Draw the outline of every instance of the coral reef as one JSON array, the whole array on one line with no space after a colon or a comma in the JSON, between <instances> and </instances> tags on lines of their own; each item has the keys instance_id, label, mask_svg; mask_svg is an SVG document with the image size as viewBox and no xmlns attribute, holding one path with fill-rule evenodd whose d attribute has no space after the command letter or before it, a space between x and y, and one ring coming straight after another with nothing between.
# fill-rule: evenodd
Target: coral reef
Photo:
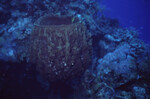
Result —
<instances>
[{"instance_id":1,"label":"coral reef","mask_svg":"<svg viewBox=\"0 0 150 99\"><path fill-rule=\"evenodd\" d=\"M29 49L30 59L31 62L37 64L37 69L51 81L60 80L66 80L71 78L75 78L73 77L79 75L89 66L91 62L91 46L90 39L86 32L87 32L85 26L81 23L78 22L80 21L76 18L73 20L74 17L63 17L51 16L47 15L38 19L38 20L35 24L32 35L31 36L31 41Z\"/></svg>"},{"instance_id":2,"label":"coral reef","mask_svg":"<svg viewBox=\"0 0 150 99\"><path fill-rule=\"evenodd\" d=\"M106 52L107 53L102 55L104 56L96 55L96 57L100 57L101 58L97 58L97 63L98 62L95 67L95 72L91 72L91 70L90 69L86 71L84 78L85 78L82 82L84 87L87 91L87 98L134 98L136 97L149 98L149 83L148 83L150 80L148 74L149 76L149 65L148 67L150 57L149 56L149 46L144 45L142 41L137 38L137 33L138 32L133 29L127 29L117 28L108 36L104 36L104 38L99 40L99 51L100 49L104 52ZM135 87L136 85L141 88L139 89ZM121 40L114 40L114 38L117 39L119 38ZM141 94L138 97L137 93ZM121 35L116 37L115 36L115 35ZM140 90L144 90L143 92ZM105 34L108 35L108 34L109 33ZM127 40L122 40L125 39Z\"/></svg>"},{"instance_id":3,"label":"coral reef","mask_svg":"<svg viewBox=\"0 0 150 99\"><path fill-rule=\"evenodd\" d=\"M121 27L116 19L107 18L104 14L104 7L96 2L98 0L22 0L0 0L0 99L7 99L11 98L18 99L68 99L106 99L110 98L119 99L134 99L143 98L150 99L150 46L145 44L138 38L139 32L133 28L125 28ZM53 17L41 17L48 14L50 16L57 16L58 21L52 21L48 21ZM75 16L73 17L69 17L63 21L61 20L62 16ZM54 83L48 81L61 80L67 81L64 83L57 81ZM92 47L88 38L89 34L90 33L92 41ZM60 25L62 21L65 25ZM91 50L93 55L89 54ZM40 16L41 18L37 21L36 21ZM75 76L81 75L80 77L76 77ZM35 63L33 65L29 62ZM75 77L75 79L68 80ZM80 21L76 20L77 17ZM46 31L53 31L54 32L48 32ZM37 30L41 28L41 31ZM49 80L45 79L43 78L48 78ZM42 77L39 72L43 75ZM84 75L80 74L84 73Z\"/></svg>"}]
</instances>

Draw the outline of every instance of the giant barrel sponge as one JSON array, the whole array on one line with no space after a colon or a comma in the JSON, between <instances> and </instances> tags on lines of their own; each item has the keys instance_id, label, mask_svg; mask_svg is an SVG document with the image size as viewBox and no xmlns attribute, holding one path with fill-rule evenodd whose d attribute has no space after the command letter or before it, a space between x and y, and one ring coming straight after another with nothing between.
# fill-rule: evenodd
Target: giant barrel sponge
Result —
<instances>
[{"instance_id":1,"label":"giant barrel sponge","mask_svg":"<svg viewBox=\"0 0 150 99\"><path fill-rule=\"evenodd\" d=\"M64 81L70 79L80 76L90 64L91 62L91 43L87 34L86 28L81 22L80 23L78 18L73 17L69 16L51 16L47 15L38 19L35 23L32 34L31 35L31 41L29 49L29 57L31 62L36 64L37 69L43 76L47 78L51 81L55 81L60 80Z\"/></svg>"}]
</instances>

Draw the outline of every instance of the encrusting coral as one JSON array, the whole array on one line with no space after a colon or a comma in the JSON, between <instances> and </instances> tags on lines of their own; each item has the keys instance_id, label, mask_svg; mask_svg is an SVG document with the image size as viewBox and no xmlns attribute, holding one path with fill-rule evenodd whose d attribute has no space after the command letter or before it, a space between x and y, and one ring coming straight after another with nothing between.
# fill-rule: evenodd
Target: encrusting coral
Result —
<instances>
[{"instance_id":1,"label":"encrusting coral","mask_svg":"<svg viewBox=\"0 0 150 99\"><path fill-rule=\"evenodd\" d=\"M30 58L31 62L32 62L37 64L37 70L45 77L51 81L62 80L66 80L71 79L77 76L81 75L90 64L91 62L91 42L89 37L91 36L87 35L86 27L82 24L84 23L80 23L78 18L73 17L69 16L61 16L63 17L45 15L37 20L37 22L35 22L35 26L31 35L31 41L29 49Z\"/></svg>"}]
</instances>

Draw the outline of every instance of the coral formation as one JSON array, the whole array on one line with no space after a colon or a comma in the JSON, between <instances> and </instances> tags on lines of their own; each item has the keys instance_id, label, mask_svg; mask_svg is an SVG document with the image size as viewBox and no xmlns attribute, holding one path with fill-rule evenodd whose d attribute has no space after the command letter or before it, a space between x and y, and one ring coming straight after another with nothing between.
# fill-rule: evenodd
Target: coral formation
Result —
<instances>
[{"instance_id":1,"label":"coral formation","mask_svg":"<svg viewBox=\"0 0 150 99\"><path fill-rule=\"evenodd\" d=\"M106 99L110 98L119 99L150 99L150 46L145 45L138 37L138 33L137 29L131 28L124 28L119 25L119 21L116 19L108 18L104 13L104 7L95 0L19 0L0 0L0 72L0 99L9 99L10 97L14 99L65 99ZM89 64L90 62L90 46L87 33L85 30L87 30L91 33L92 43L92 54L91 65L82 77L77 77L77 79L69 80L67 79L80 75ZM46 77L51 80L68 80L65 82L50 82L39 75L35 68L35 67ZM47 16L41 18L36 22L35 27L33 23L40 17L46 14L53 16L58 16L60 17L53 17L53 21L48 21L52 19ZM80 19L79 21L74 17L68 17L64 19L61 16L76 16ZM71 87L72 91L68 91L67 87ZM84 23L85 27L80 23L80 21ZM30 61L36 64L30 64L29 61ZM50 30L54 32L46 32ZM54 19L57 18L57 23ZM34 28L33 33L32 32L33 26ZM68 36L68 39L64 38ZM83 39L85 35L86 39ZM85 56L87 60L86 62Z\"/></svg>"},{"instance_id":2,"label":"coral formation","mask_svg":"<svg viewBox=\"0 0 150 99\"><path fill-rule=\"evenodd\" d=\"M89 35L87 35L85 26L81 23L79 22L78 18L70 17L61 16L63 17L45 15L37 20L35 23L35 28L34 26L33 32L31 36L31 42L29 50L31 63L32 62L37 64L37 70L41 73L51 81L60 80L64 80L72 78L79 75L90 65L91 59L90 55L91 51L91 48Z\"/></svg>"}]
</instances>

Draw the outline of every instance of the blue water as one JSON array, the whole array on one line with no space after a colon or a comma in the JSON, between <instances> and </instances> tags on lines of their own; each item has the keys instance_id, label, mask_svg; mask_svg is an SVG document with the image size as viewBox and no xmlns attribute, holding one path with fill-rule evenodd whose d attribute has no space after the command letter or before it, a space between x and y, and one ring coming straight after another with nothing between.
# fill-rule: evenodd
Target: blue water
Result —
<instances>
[{"instance_id":1,"label":"blue water","mask_svg":"<svg viewBox=\"0 0 150 99\"><path fill-rule=\"evenodd\" d=\"M138 31L139 29L140 34L140 37L144 42L149 43L150 43L150 0L102 0L102 2L105 6L106 7L105 12L104 12L106 16L113 18L115 18L119 20L121 26L126 27L135 27Z\"/></svg>"}]
</instances>

